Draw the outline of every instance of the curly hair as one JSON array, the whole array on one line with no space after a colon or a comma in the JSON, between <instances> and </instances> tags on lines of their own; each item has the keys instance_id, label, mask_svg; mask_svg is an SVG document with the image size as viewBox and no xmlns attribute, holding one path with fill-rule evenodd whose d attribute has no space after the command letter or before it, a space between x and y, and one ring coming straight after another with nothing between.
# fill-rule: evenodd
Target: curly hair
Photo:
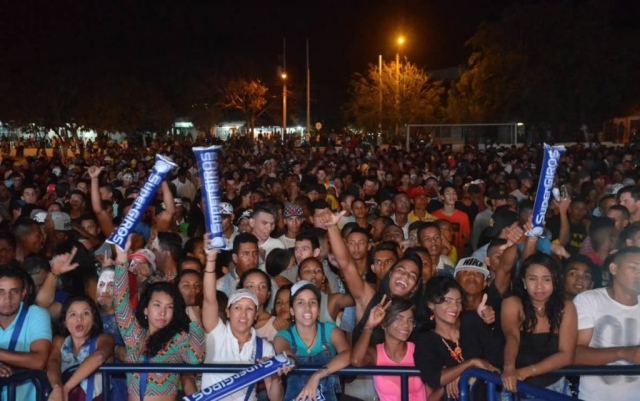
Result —
<instances>
[{"instance_id":1,"label":"curly hair","mask_svg":"<svg viewBox=\"0 0 640 401\"><path fill-rule=\"evenodd\" d=\"M513 295L517 296L521 301L523 306L524 318L522 325L522 330L527 333L533 333L538 322L538 318L530 296L525 287L525 279L528 269L534 265L540 265L547 268L552 278L553 291L550 297L546 302L545 307L545 314L549 321L550 327L550 334L556 332L560 326L564 312L564 305L565 301L563 280L561 268L559 263L549 255L542 253L536 253L527 258L524 262L519 274L514 277L512 288Z\"/></svg>"},{"instance_id":2,"label":"curly hair","mask_svg":"<svg viewBox=\"0 0 640 401\"><path fill-rule=\"evenodd\" d=\"M103 323L96 303L90 298L86 296L74 296L66 299L61 309L59 317L59 326L61 335L65 337L69 336L70 333L66 325L66 316L68 311L72 304L79 302L83 302L87 303L92 313L93 321L91 328L88 334L88 339L96 337L103 333Z\"/></svg>"},{"instance_id":3,"label":"curly hair","mask_svg":"<svg viewBox=\"0 0 640 401\"><path fill-rule=\"evenodd\" d=\"M190 320L186 312L186 306L184 300L174 285L164 282L159 282L150 285L141 298L136 313L136 317L139 323L143 328L148 329L149 325L144 313L144 311L148 306L154 292L161 292L167 294L173 299L173 316L171 322L150 336L147 341L146 348L146 355L150 358L155 356L169 344L174 336L182 332L189 332L189 326Z\"/></svg>"}]
</instances>

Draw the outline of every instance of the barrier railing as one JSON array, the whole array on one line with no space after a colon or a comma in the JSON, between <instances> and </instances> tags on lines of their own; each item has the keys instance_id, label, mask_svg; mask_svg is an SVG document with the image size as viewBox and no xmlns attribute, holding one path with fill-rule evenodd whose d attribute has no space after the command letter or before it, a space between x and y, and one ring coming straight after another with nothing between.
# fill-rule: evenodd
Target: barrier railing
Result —
<instances>
[{"instance_id":1,"label":"barrier railing","mask_svg":"<svg viewBox=\"0 0 640 401\"><path fill-rule=\"evenodd\" d=\"M219 364L187 365L163 364L105 364L98 371L102 373L103 391L103 396L106 401L111 400L110 393L112 376L135 372L179 373L237 373L253 365ZM338 373L344 376L399 376L401 384L401 401L408 401L409 378L413 376L419 376L420 372L416 369L397 367L367 367L361 368L347 367ZM561 369L553 373L564 376L640 376L640 365L616 365L614 366L574 366ZM0 378L0 388L9 387L9 399L15 399L15 390L18 385L29 380L33 381L36 387L39 401L44 401L45 397L51 390L48 380L44 372L27 370L14 373L10 378ZM460 380L460 401L467 401L471 399L470 393L469 378L475 378L487 382L489 401L499 401L499 395L496 390L502 383L501 378L498 374L475 368L465 370ZM552 401L574 401L574 398L524 383L517 382L517 391ZM303 367L294 369L289 375L312 374L320 367ZM69 377L75 369L71 368L63 373L63 377Z\"/></svg>"},{"instance_id":2,"label":"barrier railing","mask_svg":"<svg viewBox=\"0 0 640 401\"><path fill-rule=\"evenodd\" d=\"M10 377L4 378L0 378L0 393L7 386L7 400L16 400L16 390L18 386L28 381L31 381L35 387L36 391L36 401L45 401L47 396L51 390L50 384L45 372L41 371L27 370L21 370L17 371L14 371Z\"/></svg>"},{"instance_id":3,"label":"barrier railing","mask_svg":"<svg viewBox=\"0 0 640 401\"><path fill-rule=\"evenodd\" d=\"M124 365L120 364L107 364L102 366L98 371L102 373L103 389L103 398L107 401L111 400L110 393L111 376L115 374L119 374L136 372L141 373L176 373L177 370L181 373L237 373L252 366L253 365L221 364L185 365L165 364L128 364ZM342 376L399 376L401 385L401 401L409 401L409 377L414 376L419 376L420 372L416 369L397 367L367 367L359 368L348 367L338 372ZM303 374L310 375L322 367L298 367L288 375L299 375Z\"/></svg>"},{"instance_id":4,"label":"barrier railing","mask_svg":"<svg viewBox=\"0 0 640 401\"><path fill-rule=\"evenodd\" d=\"M500 401L500 395L497 391L496 387L502 385L502 381L500 375L489 371L476 368L471 368L464 371L459 380L459 391L460 401L467 401L471 400L471 386L469 382L471 378L479 379L487 383L487 401ZM542 400L553 401L575 401L575 398L542 388L533 386L520 381L517 381L517 388L518 392L533 396Z\"/></svg>"}]
</instances>

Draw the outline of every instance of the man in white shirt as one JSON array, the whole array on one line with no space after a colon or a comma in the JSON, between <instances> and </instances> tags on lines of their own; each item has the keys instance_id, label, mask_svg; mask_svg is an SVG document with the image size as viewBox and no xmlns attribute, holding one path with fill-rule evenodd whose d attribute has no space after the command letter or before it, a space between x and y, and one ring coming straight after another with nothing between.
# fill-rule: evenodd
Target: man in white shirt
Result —
<instances>
[{"instance_id":1,"label":"man in white shirt","mask_svg":"<svg viewBox=\"0 0 640 401\"><path fill-rule=\"evenodd\" d=\"M274 211L262 204L255 204L250 222L252 229L252 233L257 237L260 250L261 262L261 267L264 271L264 262L271 251L277 248L286 249L285 245L278 239L270 237L275 227L276 215Z\"/></svg>"},{"instance_id":2,"label":"man in white shirt","mask_svg":"<svg viewBox=\"0 0 640 401\"><path fill-rule=\"evenodd\" d=\"M283 217L287 232L278 238L284 244L287 249L290 249L295 247L296 236L300 233L301 226L304 221L304 213L301 207L292 203L287 203L284 208Z\"/></svg>"},{"instance_id":3,"label":"man in white shirt","mask_svg":"<svg viewBox=\"0 0 640 401\"><path fill-rule=\"evenodd\" d=\"M192 182L187 178L187 168L179 168L177 178L172 181L176 188L177 196L181 198L185 197L193 201L196 193L196 189Z\"/></svg>"},{"instance_id":4,"label":"man in white shirt","mask_svg":"<svg viewBox=\"0 0 640 401\"><path fill-rule=\"evenodd\" d=\"M519 183L519 188L509 194L517 198L519 202L528 198L529 196L529 192L533 186L533 182L531 174L528 170L524 170L520 172L518 177Z\"/></svg>"},{"instance_id":5,"label":"man in white shirt","mask_svg":"<svg viewBox=\"0 0 640 401\"><path fill-rule=\"evenodd\" d=\"M238 229L233 223L234 213L233 206L230 204L222 201L219 205L220 214L222 218L222 223L223 237L225 241L227 251L233 249L233 242L235 238L239 233Z\"/></svg>"},{"instance_id":6,"label":"man in white shirt","mask_svg":"<svg viewBox=\"0 0 640 401\"><path fill-rule=\"evenodd\" d=\"M575 363L581 365L631 365L640 363L640 247L625 247L605 260L605 269L609 270L612 280L610 287L589 290L577 295L574 301L578 315L578 338L575 356ZM604 400L626 401L637 400L640 392L640 376L581 376L580 381L580 398L587 401Z\"/></svg>"}]
</instances>

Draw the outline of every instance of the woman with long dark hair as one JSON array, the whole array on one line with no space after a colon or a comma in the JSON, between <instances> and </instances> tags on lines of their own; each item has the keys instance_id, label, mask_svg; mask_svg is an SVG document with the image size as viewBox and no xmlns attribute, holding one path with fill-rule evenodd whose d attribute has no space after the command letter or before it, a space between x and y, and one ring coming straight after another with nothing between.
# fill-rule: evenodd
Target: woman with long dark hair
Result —
<instances>
[{"instance_id":1,"label":"woman with long dark hair","mask_svg":"<svg viewBox=\"0 0 640 401\"><path fill-rule=\"evenodd\" d=\"M380 366L415 367L414 359L415 343L408 341L416 325L415 314L415 306L408 300L399 298L387 300L386 295L381 302L372 309L364 330L358 341L353 348L351 354L351 364L356 367L365 366ZM400 378L391 376L374 376L375 389L381 401L388 401L397 400L401 390ZM425 386L418 376L409 379L409 401L426 401L426 395ZM379 324L386 334L384 343L369 347L370 334Z\"/></svg>"},{"instance_id":2,"label":"woman with long dark hair","mask_svg":"<svg viewBox=\"0 0 640 401\"><path fill-rule=\"evenodd\" d=\"M323 323L318 321L320 313L321 291L311 282L301 280L291 287L290 310L294 321L292 327L278 332L274 341L274 346L276 353L284 353L295 356L298 367L320 367L312 376L292 376L288 378L286 391L284 399L289 400L301 401L319 399L330 401L337 401L337 392L340 392L340 383L336 373L340 370L348 366L350 358L350 346L346 338L345 333L332 323Z\"/></svg>"},{"instance_id":3,"label":"woman with long dark hair","mask_svg":"<svg viewBox=\"0 0 640 401\"><path fill-rule=\"evenodd\" d=\"M506 340L504 355L504 368L502 376L504 388L515 393L517 380L525 381L531 384L569 395L568 384L564 377L548 374L572 363L577 341L577 313L574 304L564 296L564 286L559 263L547 254L536 253L525 260L523 266L513 282L513 296L507 298L502 302L501 323Z\"/></svg>"},{"instance_id":4,"label":"woman with long dark hair","mask_svg":"<svg viewBox=\"0 0 640 401\"><path fill-rule=\"evenodd\" d=\"M114 351L114 339L108 334L103 334L102 321L97 306L90 298L82 296L68 298L63 304L59 320L61 334L54 337L47 366L47 376L54 389L50 400L66 400L71 401L102 400L102 381L100 375L95 374L96 370L104 363L112 358ZM62 372L73 367L78 367L65 384L62 381Z\"/></svg>"},{"instance_id":5,"label":"woman with long dark hair","mask_svg":"<svg viewBox=\"0 0 640 401\"><path fill-rule=\"evenodd\" d=\"M126 363L183 363L198 364L203 362L205 349L204 333L197 307L187 308L182 297L173 284L162 282L151 284L141 298L135 316L129 301L129 290L127 269L130 238L123 252L117 249L117 262L115 266L115 310L117 325L126 345ZM127 373L127 384L130 401L151 397L156 401L174 401L177 393L179 375L175 373Z\"/></svg>"},{"instance_id":6,"label":"woman with long dark hair","mask_svg":"<svg viewBox=\"0 0 640 401\"><path fill-rule=\"evenodd\" d=\"M433 329L420 334L416 338L416 344L414 358L416 365L421 372L421 377L427 388L428 400L439 400L444 394L451 398L457 398L458 392L458 383L461 375L468 368L475 367L492 371L498 371L488 359L500 345L495 341L490 329L479 317L475 311L464 312L464 301L462 288L453 278L444 276L435 276L426 284L426 305L431 312L430 320L434 323Z\"/></svg>"}]
</instances>

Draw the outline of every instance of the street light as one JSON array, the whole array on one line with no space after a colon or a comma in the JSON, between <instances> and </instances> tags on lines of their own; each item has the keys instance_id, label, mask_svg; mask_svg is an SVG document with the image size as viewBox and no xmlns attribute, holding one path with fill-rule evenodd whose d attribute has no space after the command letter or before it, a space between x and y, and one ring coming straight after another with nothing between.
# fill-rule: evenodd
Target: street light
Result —
<instances>
[{"instance_id":1,"label":"street light","mask_svg":"<svg viewBox=\"0 0 640 401\"><path fill-rule=\"evenodd\" d=\"M281 75L281 77L283 81L283 111L282 140L284 146L286 128L287 124L287 104L286 100L287 90L286 83L287 75L284 71Z\"/></svg>"},{"instance_id":2,"label":"street light","mask_svg":"<svg viewBox=\"0 0 640 401\"><path fill-rule=\"evenodd\" d=\"M399 84L400 68L399 64L400 60L400 47L404 44L405 40L404 36L399 36L397 39L397 44L398 46L396 56L396 112L397 116L396 127L396 139L398 134L399 128L400 113L399 109L400 105L399 96Z\"/></svg>"}]
</instances>

